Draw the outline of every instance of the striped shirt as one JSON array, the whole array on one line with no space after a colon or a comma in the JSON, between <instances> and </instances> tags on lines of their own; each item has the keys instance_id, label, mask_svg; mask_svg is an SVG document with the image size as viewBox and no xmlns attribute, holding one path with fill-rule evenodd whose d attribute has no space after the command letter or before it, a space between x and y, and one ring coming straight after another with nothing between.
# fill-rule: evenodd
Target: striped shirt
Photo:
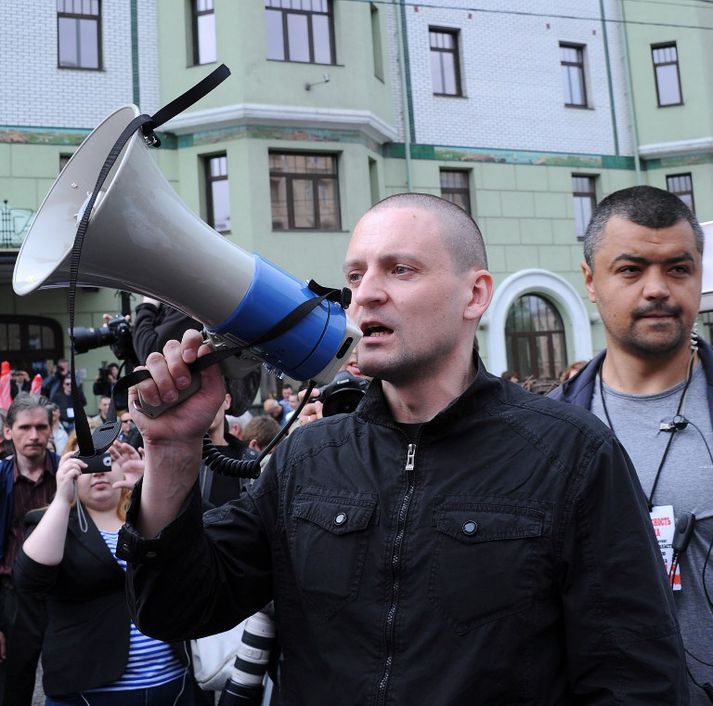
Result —
<instances>
[{"instance_id":1,"label":"striped shirt","mask_svg":"<svg viewBox=\"0 0 713 706\"><path fill-rule=\"evenodd\" d=\"M161 685L183 676L185 669L176 657L168 644L144 635L138 629L131 621L128 661L124 673L117 681L105 686L87 691L121 691L150 688ZM115 556L118 537L118 532L99 531L112 554ZM126 571L126 561L116 558L119 565Z\"/></svg>"}]
</instances>

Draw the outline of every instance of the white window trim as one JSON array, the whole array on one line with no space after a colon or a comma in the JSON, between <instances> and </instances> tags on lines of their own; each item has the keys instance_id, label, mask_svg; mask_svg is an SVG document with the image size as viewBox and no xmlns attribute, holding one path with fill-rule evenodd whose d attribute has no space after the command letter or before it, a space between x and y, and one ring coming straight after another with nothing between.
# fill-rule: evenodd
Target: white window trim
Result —
<instances>
[{"instance_id":1,"label":"white window trim","mask_svg":"<svg viewBox=\"0 0 713 706\"><path fill-rule=\"evenodd\" d=\"M561 277L549 271L534 268L519 271L509 276L497 286L490 307L481 321L480 328L488 330L487 351L488 369L495 374L507 369L507 357L505 332L508 313L513 302L520 297L527 294L544 295L556 305L566 328L571 327L571 336L567 339L574 342L574 352L568 351L568 357L572 360L590 360L593 356L591 326L592 320L581 295L571 284Z\"/></svg>"}]
</instances>

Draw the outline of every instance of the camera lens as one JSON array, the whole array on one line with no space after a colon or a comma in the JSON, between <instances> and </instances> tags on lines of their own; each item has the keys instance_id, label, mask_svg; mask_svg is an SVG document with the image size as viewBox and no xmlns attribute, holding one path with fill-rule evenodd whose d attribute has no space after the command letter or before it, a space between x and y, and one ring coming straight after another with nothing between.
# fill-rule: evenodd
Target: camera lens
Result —
<instances>
[{"instance_id":1,"label":"camera lens","mask_svg":"<svg viewBox=\"0 0 713 706\"><path fill-rule=\"evenodd\" d=\"M74 332L74 347L76 354L84 353L92 349L112 344L115 340L115 334L106 326L96 328L90 327L75 327Z\"/></svg>"}]
</instances>

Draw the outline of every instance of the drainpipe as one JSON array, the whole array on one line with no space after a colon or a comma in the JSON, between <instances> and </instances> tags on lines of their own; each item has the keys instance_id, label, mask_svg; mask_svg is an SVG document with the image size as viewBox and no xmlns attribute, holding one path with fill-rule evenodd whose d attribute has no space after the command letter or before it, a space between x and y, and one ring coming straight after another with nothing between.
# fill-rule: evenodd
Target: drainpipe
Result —
<instances>
[{"instance_id":1,"label":"drainpipe","mask_svg":"<svg viewBox=\"0 0 713 706\"><path fill-rule=\"evenodd\" d=\"M407 192L413 192L411 161L411 126L408 91L408 84L406 62L406 55L408 50L406 26L406 20L404 0L391 0L400 6L396 13L396 22L399 68L399 75L401 87L404 143Z\"/></svg>"},{"instance_id":2,"label":"drainpipe","mask_svg":"<svg viewBox=\"0 0 713 706\"><path fill-rule=\"evenodd\" d=\"M610 101L610 110L613 138L614 143L615 155L619 156L620 153L616 117L615 101L612 82L611 67L607 28L607 23L604 5L604 0L599 0L602 29L607 75L608 89Z\"/></svg>"},{"instance_id":3,"label":"drainpipe","mask_svg":"<svg viewBox=\"0 0 713 706\"><path fill-rule=\"evenodd\" d=\"M137 0L131 0L130 5L131 41L132 69L132 94L133 102L136 106L140 106L140 86L139 63L139 51L138 47L139 43L138 32L138 15Z\"/></svg>"},{"instance_id":4,"label":"drainpipe","mask_svg":"<svg viewBox=\"0 0 713 706\"><path fill-rule=\"evenodd\" d=\"M632 137L634 144L634 157L636 176L636 185L642 185L641 166L641 162L639 154L639 142L637 120L634 100L633 95L633 83L629 56L628 35L626 25L625 0L619 0L621 11L625 70L627 85L629 113L632 124Z\"/></svg>"}]
</instances>

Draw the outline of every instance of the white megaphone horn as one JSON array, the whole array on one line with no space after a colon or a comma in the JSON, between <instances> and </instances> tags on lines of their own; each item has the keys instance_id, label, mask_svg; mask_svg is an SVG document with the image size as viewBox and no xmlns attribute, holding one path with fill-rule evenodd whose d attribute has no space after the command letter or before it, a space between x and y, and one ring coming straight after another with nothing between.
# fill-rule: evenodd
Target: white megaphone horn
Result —
<instances>
[{"instance_id":1,"label":"white megaphone horn","mask_svg":"<svg viewBox=\"0 0 713 706\"><path fill-rule=\"evenodd\" d=\"M347 317L341 305L326 299L278 337L250 346L300 305L318 296L305 284L259 256L249 253L220 235L189 210L158 169L139 130L127 142L97 195L84 241L77 279L79 285L118 289L142 294L161 300L203 323L214 343L228 342L245 349L244 356L257 358L297 380L314 380L321 385L331 381L362 334ZM20 250L13 275L14 292L23 296L39 288L69 286L71 257L77 227L106 158L126 126L140 113L133 104L113 112L85 139L56 180L34 218Z\"/></svg>"}]
</instances>

